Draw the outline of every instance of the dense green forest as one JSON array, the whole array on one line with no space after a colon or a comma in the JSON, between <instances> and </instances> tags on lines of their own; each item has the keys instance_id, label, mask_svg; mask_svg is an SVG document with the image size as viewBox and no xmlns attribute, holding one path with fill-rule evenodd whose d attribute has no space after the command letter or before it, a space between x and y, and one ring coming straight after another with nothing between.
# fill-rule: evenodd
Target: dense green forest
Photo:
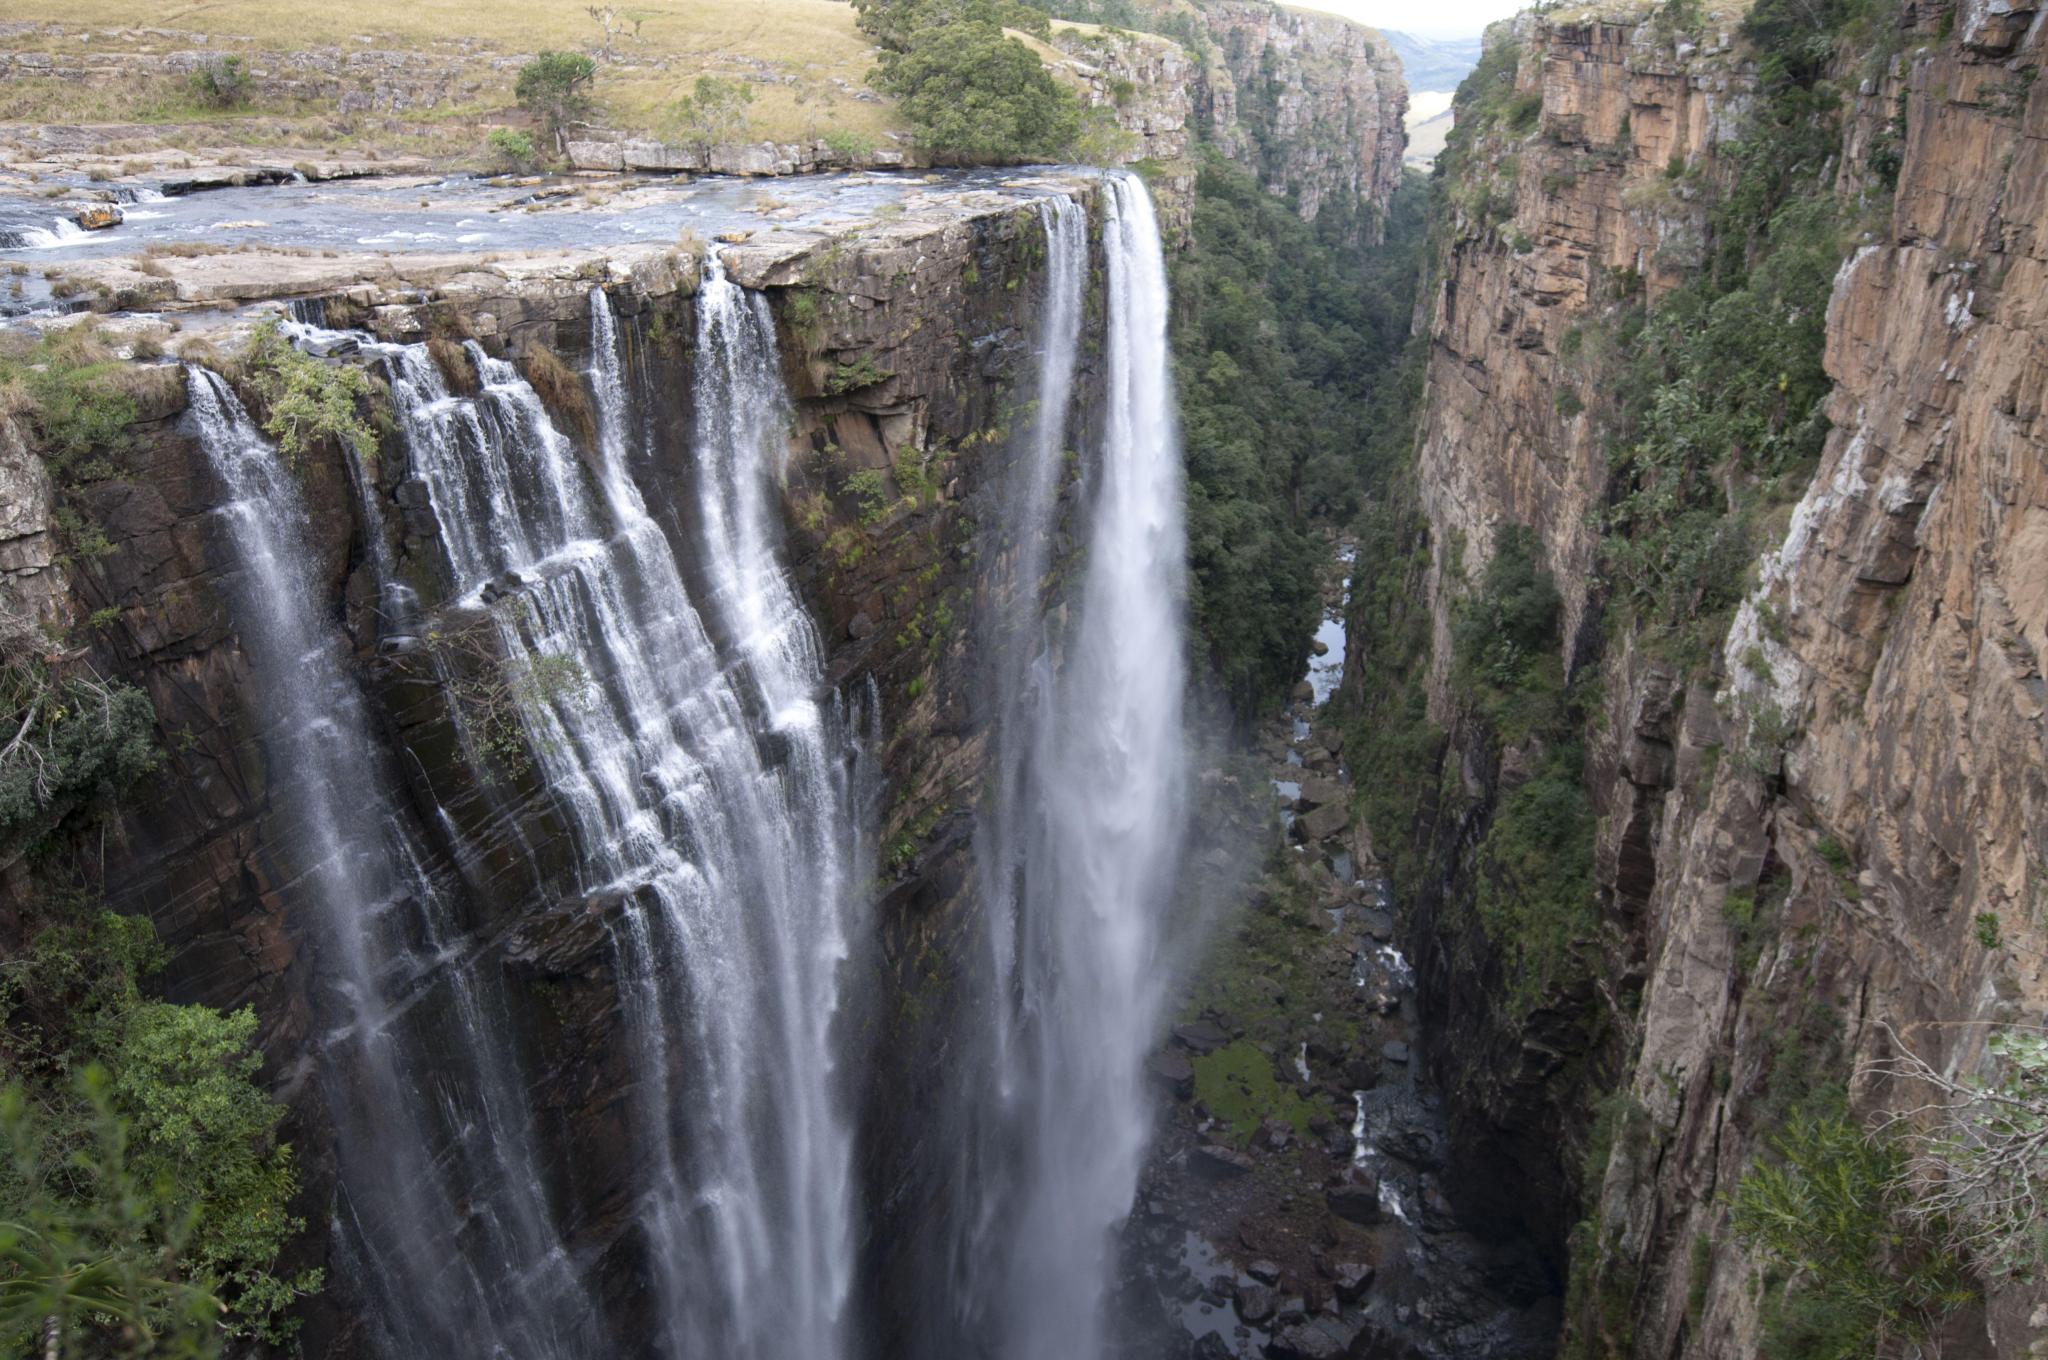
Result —
<instances>
[{"instance_id":1,"label":"dense green forest","mask_svg":"<svg viewBox=\"0 0 2048 1360\"><path fill-rule=\"evenodd\" d=\"M1412 315L1426 194L1424 180L1412 175L1397 193L1385 222L1383 244L1366 244L1359 210L1332 204L1312 224L1262 188L1252 173L1204 146L1196 183L1192 245L1173 261L1173 334L1188 473L1193 622L1239 715L1259 713L1300 677L1319 614L1319 587L1328 554L1317 528L1348 528L1371 501L1388 457L1380 434L1383 407L1403 380L1402 356Z\"/></svg>"}]
</instances>

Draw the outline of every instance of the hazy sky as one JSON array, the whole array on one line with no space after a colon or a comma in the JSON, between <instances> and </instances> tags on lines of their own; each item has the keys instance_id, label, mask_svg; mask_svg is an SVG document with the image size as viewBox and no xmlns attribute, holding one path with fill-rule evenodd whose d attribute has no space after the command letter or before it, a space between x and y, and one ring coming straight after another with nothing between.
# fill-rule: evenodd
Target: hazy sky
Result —
<instances>
[{"instance_id":1,"label":"hazy sky","mask_svg":"<svg viewBox=\"0 0 2048 1360\"><path fill-rule=\"evenodd\" d=\"M1430 37L1477 36L1491 21L1509 16L1526 7L1528 0L1287 0L1296 5L1340 14L1370 25Z\"/></svg>"}]
</instances>

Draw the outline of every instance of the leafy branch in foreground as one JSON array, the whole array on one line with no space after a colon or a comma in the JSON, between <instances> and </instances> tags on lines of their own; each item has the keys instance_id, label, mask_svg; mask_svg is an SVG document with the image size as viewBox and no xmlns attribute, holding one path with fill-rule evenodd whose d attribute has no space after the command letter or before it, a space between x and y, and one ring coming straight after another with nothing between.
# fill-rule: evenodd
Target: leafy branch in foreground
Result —
<instances>
[{"instance_id":1,"label":"leafy branch in foreground","mask_svg":"<svg viewBox=\"0 0 2048 1360\"><path fill-rule=\"evenodd\" d=\"M1900 1044L1901 1056L1876 1065L1883 1072L1931 1087L1935 1098L1890 1120L1910 1150L1897 1180L1916 1217L1942 1228L1947 1244L1992 1271L2015 1274L2036 1271L2048 1260L2048 1033L2036 1028L2002 1028L1988 1036L1985 1047L1992 1061L1990 1077L1964 1080L1946 1075Z\"/></svg>"},{"instance_id":2,"label":"leafy branch in foreground","mask_svg":"<svg viewBox=\"0 0 2048 1360\"><path fill-rule=\"evenodd\" d=\"M1942 1223L1913 1202L1902 1178L1902 1155L1896 1139L1862 1130L1843 1107L1797 1112L1743 1177L1731 1202L1730 1228L1769 1268L1762 1320L1769 1354L1792 1360L1853 1360L1881 1353L1886 1342L1927 1337L1940 1317L1973 1297L1963 1262L1945 1243Z\"/></svg>"},{"instance_id":3,"label":"leafy branch in foreground","mask_svg":"<svg viewBox=\"0 0 2048 1360\"><path fill-rule=\"evenodd\" d=\"M59 905L26 946L0 966L0 1129L11 1155L0 1155L0 1353L69 1356L211 1355L230 1337L284 1345L297 1327L288 1305L321 1285L320 1271L284 1272L279 1259L305 1224L288 1209L300 1186L293 1150L277 1136L284 1111L256 1083L255 1015L147 999L138 985L164 958L150 923L144 918Z\"/></svg>"},{"instance_id":4,"label":"leafy branch in foreground","mask_svg":"<svg viewBox=\"0 0 2048 1360\"><path fill-rule=\"evenodd\" d=\"M76 1091L90 1113L86 1135L60 1160L50 1159L28 1095L18 1084L0 1092L0 1129L11 1151L7 1219L0 1222L0 1338L32 1341L41 1360L104 1353L189 1357L211 1356L219 1352L221 1305L205 1287L179 1276L199 1218L195 1207L174 1205L167 1182L147 1183L135 1172L128 1155L129 1125L114 1111L111 1077L95 1064L79 1074ZM66 1183L83 1183L95 1192L82 1198L66 1192Z\"/></svg>"}]
</instances>

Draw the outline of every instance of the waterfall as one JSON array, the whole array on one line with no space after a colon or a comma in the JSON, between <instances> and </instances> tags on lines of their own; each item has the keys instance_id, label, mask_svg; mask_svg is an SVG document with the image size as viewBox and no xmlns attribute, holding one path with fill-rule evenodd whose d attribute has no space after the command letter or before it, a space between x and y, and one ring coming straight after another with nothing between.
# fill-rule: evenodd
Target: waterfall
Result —
<instances>
[{"instance_id":1,"label":"waterfall","mask_svg":"<svg viewBox=\"0 0 2048 1360\"><path fill-rule=\"evenodd\" d=\"M1005 1131L1007 1153L985 1158L982 1221L1004 1214L1002 1278L988 1289L996 1353L1014 1360L1091 1360L1102 1352L1104 1293L1115 1272L1114 1229L1130 1209L1150 1126L1142 1066L1162 1017L1167 981L1161 931L1175 885L1186 820L1183 719L1185 541L1180 460L1166 341L1167 296L1163 257L1150 202L1138 180L1121 174L1105 179L1106 394L1101 445L1084 488L1086 558L1073 620L1062 638L1048 639L1037 582L1044 572L1078 339L1083 243L1063 209L1046 216L1050 249L1037 422L1010 506L1017 558L1000 661L997 786L979 840L997 990L992 1040L998 1070L985 1123Z\"/></svg>"},{"instance_id":2,"label":"waterfall","mask_svg":"<svg viewBox=\"0 0 2048 1360\"><path fill-rule=\"evenodd\" d=\"M839 1062L842 989L871 870L860 724L826 687L823 647L783 563L779 497L792 413L767 300L733 283L713 256L696 294L686 458L663 460L669 410L636 366L636 334L600 287L590 290L589 422L550 407L512 364L466 344L477 387L457 393L430 347L351 340L388 377L400 448L388 479L348 468L388 646L441 676L457 761L510 823L556 829L569 853L525 856L541 905L508 924L454 817L390 772L312 553L296 479L215 375L191 370L192 416L223 486L234 617L260 691L280 855L319 920L312 969L340 1172L336 1252L364 1292L383 1356L563 1360L632 1353L678 1360L851 1360L855 1258L854 1122ZM944 1118L963 1127L942 1240L949 1274L931 1305L968 1344L949 1352L1029 1360L1098 1360L1119 1223L1130 1209L1150 1128L1143 1067L1170 984L1165 931L1186 834L1184 534L1161 249L1149 199L1133 176L1104 179L1101 412L1076 420L1091 256L1087 211L1069 198L1048 199L1036 409L1006 480L983 625L992 782L974 832L990 982L973 1060L956 1056ZM618 1204L570 1214L574 1175L538 1155L535 1074L522 1070L522 1007L504 979L504 937L571 916L612 968L623 1085L615 1097ZM460 683L477 670L499 679L511 736L464 711ZM1050 589L1063 534L1079 546L1070 591ZM404 516L385 533L378 481L400 486ZM592 1278L645 1288L595 1300Z\"/></svg>"},{"instance_id":3,"label":"waterfall","mask_svg":"<svg viewBox=\"0 0 2048 1360\"><path fill-rule=\"evenodd\" d=\"M621 904L610 920L637 1086L630 1094L642 1233L664 1357L833 1360L841 1354L852 1250L851 1141L829 1042L859 874L847 719L823 705L818 641L779 564L771 495L788 423L766 303L731 284L713 262L700 291L693 458L704 552L687 565L653 516L628 464L634 429L618 326L601 289L591 293L597 436L590 470L513 366L468 347L484 387L476 398L453 397L425 346L383 346L413 474L425 483L457 594L476 604L505 592L490 612L498 648L516 675L558 674L571 659L583 684L526 688L520 715L547 794L562 810L575 843L578 893Z\"/></svg>"},{"instance_id":4,"label":"waterfall","mask_svg":"<svg viewBox=\"0 0 2048 1360\"><path fill-rule=\"evenodd\" d=\"M373 760L376 738L340 640L321 613L322 593L306 543L307 517L294 477L219 376L194 366L187 373L192 425L223 491L219 517L233 569L227 576L230 610L260 696L278 851L314 912L318 1019L326 1028L320 1065L342 1170L336 1253L362 1278L385 1352L553 1359L573 1355L592 1312L546 1217L519 1075L502 1041L507 1023L495 962L462 958L448 903L403 824L388 778Z\"/></svg>"},{"instance_id":5,"label":"waterfall","mask_svg":"<svg viewBox=\"0 0 2048 1360\"><path fill-rule=\"evenodd\" d=\"M1047 276L1039 348L1035 414L1025 454L1011 469L1005 489L1005 527L1013 531L995 587L987 649L996 709L990 716L997 752L993 765L995 814L977 826L977 863L987 912L996 994L1008 997L1015 988L1024 911L1018 887L1031 837L1022 833L1030 818L1035 743L1048 731L1053 687L1050 650L1045 635L1042 587L1056 530L1056 503L1079 347L1088 258L1088 225L1083 207L1063 196L1043 202L1040 213L1047 240ZM1012 1011L997 1008L995 1070L1002 1102L1010 1102Z\"/></svg>"}]
</instances>

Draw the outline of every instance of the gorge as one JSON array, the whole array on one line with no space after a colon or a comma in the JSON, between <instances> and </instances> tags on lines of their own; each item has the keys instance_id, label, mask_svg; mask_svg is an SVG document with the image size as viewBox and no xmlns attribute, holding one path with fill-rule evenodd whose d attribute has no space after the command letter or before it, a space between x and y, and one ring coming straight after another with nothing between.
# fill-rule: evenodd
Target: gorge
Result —
<instances>
[{"instance_id":1,"label":"gorge","mask_svg":"<svg viewBox=\"0 0 2048 1360\"><path fill-rule=\"evenodd\" d=\"M1401 66L1370 28L1257 0L784 0L743 32L695 0L594 40L523 0L450 42L382 3L285 25L253 2L141 25L112 0L0 23L0 266L0 1047L12 1159L0 1181L0 1330L21 1354L1104 1360L2029 1356L2048 1352L2040 1251L2048 1098L2043 654L2048 636L2040 12L2025 0L1543 6L1491 27L1432 173L1403 172ZM511 90L537 47L591 53L586 104L552 113ZM235 105L190 104L188 78L248 82Z\"/></svg>"}]
</instances>

